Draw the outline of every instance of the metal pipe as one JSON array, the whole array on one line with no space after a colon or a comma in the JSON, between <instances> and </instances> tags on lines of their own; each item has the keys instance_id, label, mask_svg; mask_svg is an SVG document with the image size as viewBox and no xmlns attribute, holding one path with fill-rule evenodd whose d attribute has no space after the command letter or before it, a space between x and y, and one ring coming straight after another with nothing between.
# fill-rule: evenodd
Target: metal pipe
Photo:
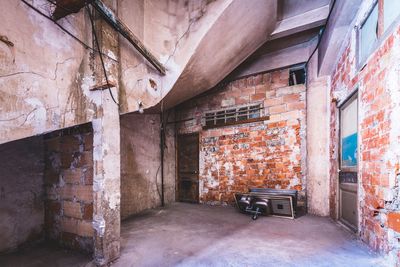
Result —
<instances>
[{"instance_id":1,"label":"metal pipe","mask_svg":"<svg viewBox=\"0 0 400 267\"><path fill-rule=\"evenodd\" d=\"M165 67L158 60L144 45L133 33L116 15L113 11L109 8L100 0L89 1L92 5L109 24L115 29L133 45L139 52L143 56L149 61L151 65L155 67L162 75L165 75L166 71Z\"/></svg>"},{"instance_id":2,"label":"metal pipe","mask_svg":"<svg viewBox=\"0 0 400 267\"><path fill-rule=\"evenodd\" d=\"M163 208L165 204L164 193L164 154L165 142L165 138L164 119L163 112L161 112L160 115L160 150L161 174L161 205Z\"/></svg>"}]
</instances>

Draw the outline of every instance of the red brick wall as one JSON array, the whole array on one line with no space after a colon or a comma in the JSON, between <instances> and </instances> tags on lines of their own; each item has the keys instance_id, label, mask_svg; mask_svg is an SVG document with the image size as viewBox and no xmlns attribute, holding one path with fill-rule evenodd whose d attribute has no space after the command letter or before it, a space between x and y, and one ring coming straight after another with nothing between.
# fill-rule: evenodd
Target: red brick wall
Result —
<instances>
[{"instance_id":1,"label":"red brick wall","mask_svg":"<svg viewBox=\"0 0 400 267\"><path fill-rule=\"evenodd\" d=\"M87 125L79 126L49 134L45 136L45 174L44 179L46 191L45 212L45 226L46 238L57 242L67 247L88 252L93 252L93 229L92 225L93 207L93 136L91 125Z\"/></svg>"},{"instance_id":2,"label":"red brick wall","mask_svg":"<svg viewBox=\"0 0 400 267\"><path fill-rule=\"evenodd\" d=\"M387 38L383 39L376 51L370 56L365 67L359 71L356 62L356 51L355 32L353 32L332 76L332 90L331 117L330 121L331 133L330 153L331 157L331 193L330 201L332 217L337 217L338 149L338 110L336 106L337 100L342 101L358 86L359 96L359 174L358 178L360 185L359 189L360 235L363 240L376 250L397 254L396 249L399 240L388 236L393 236L393 230L399 234L400 221L395 221L399 216L399 210L395 200L398 194L399 166L400 155L399 150L399 134L398 119L393 120L394 116L399 115L399 90L400 86L398 61L400 57L398 51L400 47L400 27L397 27Z\"/></svg>"},{"instance_id":3,"label":"red brick wall","mask_svg":"<svg viewBox=\"0 0 400 267\"><path fill-rule=\"evenodd\" d=\"M178 133L200 132L200 201L204 203L225 203L233 201L233 193L238 192L247 192L249 187L289 188L299 190L300 198L304 201L306 188L305 177L305 117L306 105L304 85L288 86L289 69L253 76L231 82L221 87L213 89L207 94L193 99L184 103L177 108L177 120L182 120L193 117L194 119L177 125ZM270 120L222 127L207 130L201 128L201 120L203 113L212 110L233 106L260 102L264 104L265 114L270 114Z\"/></svg>"}]
</instances>

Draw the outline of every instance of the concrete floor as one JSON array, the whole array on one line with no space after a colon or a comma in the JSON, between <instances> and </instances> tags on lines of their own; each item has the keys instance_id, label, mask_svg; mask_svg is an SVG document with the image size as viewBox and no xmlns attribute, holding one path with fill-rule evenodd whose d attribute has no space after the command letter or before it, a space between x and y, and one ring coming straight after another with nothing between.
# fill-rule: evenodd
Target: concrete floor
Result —
<instances>
[{"instance_id":1,"label":"concrete floor","mask_svg":"<svg viewBox=\"0 0 400 267\"><path fill-rule=\"evenodd\" d=\"M176 203L165 209L155 209L126 220L122 224L121 257L111 265L114 266L269 266L384 266L383 259L372 253L350 233L328 219L306 215L295 220L270 217L261 217L256 221L252 221L250 217L239 213L231 207L217 207L180 203ZM7 255L0 256L0 266L92 266L88 257L83 255L46 246L41 246L34 249Z\"/></svg>"},{"instance_id":2,"label":"concrete floor","mask_svg":"<svg viewBox=\"0 0 400 267\"><path fill-rule=\"evenodd\" d=\"M56 246L48 244L43 244L32 248L28 248L22 249L17 252L9 254L0 255L0 267L45 267L49 266L54 267L67 267L77 266L82 267L86 266L87 267L92 266L90 256L67 250L59 248Z\"/></svg>"},{"instance_id":3,"label":"concrete floor","mask_svg":"<svg viewBox=\"0 0 400 267\"><path fill-rule=\"evenodd\" d=\"M382 259L372 253L350 233L328 219L312 216L304 216L294 220L270 217L260 217L257 221L253 221L250 217L239 213L231 207L212 207L201 205L175 203L165 210L152 210L142 215L126 220L122 225L122 255L112 266L263 266L383 266Z\"/></svg>"}]
</instances>

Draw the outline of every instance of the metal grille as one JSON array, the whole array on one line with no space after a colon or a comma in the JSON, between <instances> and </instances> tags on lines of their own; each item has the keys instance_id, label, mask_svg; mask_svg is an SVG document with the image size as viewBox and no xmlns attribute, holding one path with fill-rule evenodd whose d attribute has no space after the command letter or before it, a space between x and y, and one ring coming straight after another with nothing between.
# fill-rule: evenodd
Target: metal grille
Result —
<instances>
[{"instance_id":1,"label":"metal grille","mask_svg":"<svg viewBox=\"0 0 400 267\"><path fill-rule=\"evenodd\" d=\"M263 110L262 104L258 103L260 104L255 104L244 106L233 107L222 110L218 110L214 111L206 112L203 118L203 126L209 127L227 125L232 124L243 121L243 122L247 120L260 118L262 115L262 108Z\"/></svg>"}]
</instances>

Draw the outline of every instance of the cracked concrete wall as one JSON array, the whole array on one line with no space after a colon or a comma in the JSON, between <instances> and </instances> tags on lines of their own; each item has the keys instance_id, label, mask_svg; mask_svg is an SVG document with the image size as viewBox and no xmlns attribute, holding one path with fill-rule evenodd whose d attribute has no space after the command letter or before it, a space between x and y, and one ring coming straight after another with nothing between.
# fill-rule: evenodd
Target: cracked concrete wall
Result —
<instances>
[{"instance_id":1,"label":"cracked concrete wall","mask_svg":"<svg viewBox=\"0 0 400 267\"><path fill-rule=\"evenodd\" d=\"M161 178L160 145L160 118L159 114L127 114L121 116L121 220L147 209L157 207L161 205ZM175 142L174 129L173 125L169 125L166 130L166 145L164 157L164 183L165 203L168 204L175 201Z\"/></svg>"},{"instance_id":2,"label":"cracked concrete wall","mask_svg":"<svg viewBox=\"0 0 400 267\"><path fill-rule=\"evenodd\" d=\"M121 9L133 10L135 6L137 10L144 10L144 26L143 37L144 43L166 67L168 73L164 76L160 76L147 62L122 46L121 51L121 58L128 54L130 55L129 59L123 59L122 63L121 84L121 96L123 96L123 104L122 113L138 110L140 102L143 108L158 107L162 105L169 108L212 87L223 78L261 45L263 44L275 25L277 8L276 1L258 1L245 2L238 0L221 0L217 1L203 0L199 1L195 0L186 1L182 0L175 0L161 1L151 0L142 2L122 2ZM135 23L143 23L140 15L136 22L131 19L127 18L129 28ZM165 101L161 105L159 101L165 97ZM120 11L122 15L130 12ZM139 36L143 33L139 31ZM236 34L240 30L240 35Z\"/></svg>"},{"instance_id":3,"label":"cracked concrete wall","mask_svg":"<svg viewBox=\"0 0 400 267\"><path fill-rule=\"evenodd\" d=\"M141 1L119 1L119 14L121 18L128 26L156 56L167 68L167 76L162 76L126 41L121 39L120 55L121 63L121 113L125 113L139 110L139 103L143 104L143 108L149 108L159 103L162 98L167 94L174 84L200 41L226 7L231 1L225 0L221 1L197 0L184 1L178 0L159 1L155 0Z\"/></svg>"},{"instance_id":4,"label":"cracked concrete wall","mask_svg":"<svg viewBox=\"0 0 400 267\"><path fill-rule=\"evenodd\" d=\"M44 149L42 137L33 137L4 144L0 146L0 241L0 253L9 251L17 248L23 244L43 239L44 215L44 191L43 182L44 160L43 151Z\"/></svg>"},{"instance_id":5,"label":"cracked concrete wall","mask_svg":"<svg viewBox=\"0 0 400 267\"><path fill-rule=\"evenodd\" d=\"M183 92L168 97L170 106L211 87L213 83L217 82L237 64L265 41L268 31L274 24L265 21L261 24L255 22L271 13L271 20L276 16L276 3L258 0L243 8L243 2L238 0L201 1L191 0L146 1L142 0L132 1L118 0L115 9L120 17L167 68L167 75L161 76L123 37L118 37L119 43L117 49L104 49L105 58L117 66L119 73L116 79L119 85L120 114L137 111L141 102L142 108L154 107L172 90L179 87ZM92 63L93 53L64 32L53 23L35 12L22 2L9 0L2 2L0 34L3 41L0 41L0 143L93 121L101 103L101 92L89 90L97 84L92 72L101 73L101 68L93 69ZM92 36L90 23L86 11L82 10L57 21L89 46L95 47ZM47 0L35 0L30 2L44 13L50 16L54 8ZM239 27L243 30L241 35L237 35L235 31L229 31L229 48L226 44L228 39L218 41L220 36L224 36L225 28ZM219 64L212 64L207 60L216 60ZM243 17L238 25L237 16ZM196 72L195 79L188 78ZM178 79L185 79L176 86ZM236 54L239 48L240 57ZM236 60L231 61L233 54ZM196 85L190 82L197 80Z\"/></svg>"},{"instance_id":6,"label":"cracked concrete wall","mask_svg":"<svg viewBox=\"0 0 400 267\"><path fill-rule=\"evenodd\" d=\"M0 42L0 143L38 134L45 132L86 122L91 120L95 108L87 97L90 92L84 75L87 64L85 57L87 52L83 46L62 31L53 23L35 12L20 1L3 1L0 16L2 22L0 28L0 35L5 36L13 45ZM82 11L58 22L87 43L90 43L84 14ZM47 14L51 14L49 3L43 0L35 0L34 4Z\"/></svg>"}]
</instances>

